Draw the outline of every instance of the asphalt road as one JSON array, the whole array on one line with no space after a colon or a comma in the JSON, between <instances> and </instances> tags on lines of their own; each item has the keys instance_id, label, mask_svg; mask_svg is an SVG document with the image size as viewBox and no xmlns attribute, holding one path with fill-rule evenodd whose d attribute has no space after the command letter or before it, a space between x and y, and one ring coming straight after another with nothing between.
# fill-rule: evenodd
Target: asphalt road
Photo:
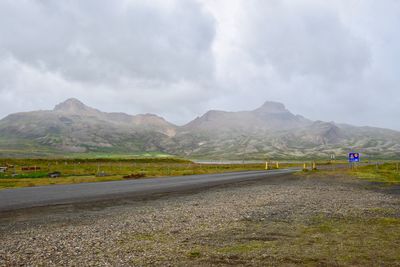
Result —
<instances>
[{"instance_id":1,"label":"asphalt road","mask_svg":"<svg viewBox=\"0 0 400 267\"><path fill-rule=\"evenodd\" d=\"M120 181L91 183L87 183L67 185L57 185L14 189L4 190L0 190L0 212L9 211L26 208L88 202L109 200L121 198L144 197L154 194L187 191L220 185L245 181L259 179L267 179L268 177L292 173L297 169L281 169L283 170L255 171L237 172L218 174L169 177Z\"/></svg>"}]
</instances>

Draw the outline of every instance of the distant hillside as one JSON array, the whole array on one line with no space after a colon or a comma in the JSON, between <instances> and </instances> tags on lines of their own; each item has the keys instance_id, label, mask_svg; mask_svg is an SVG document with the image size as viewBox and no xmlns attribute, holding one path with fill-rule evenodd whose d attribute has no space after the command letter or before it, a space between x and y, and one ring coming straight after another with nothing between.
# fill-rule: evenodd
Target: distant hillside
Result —
<instances>
[{"instance_id":1,"label":"distant hillside","mask_svg":"<svg viewBox=\"0 0 400 267\"><path fill-rule=\"evenodd\" d=\"M383 157L392 158L400 156L400 132L372 127L359 127L331 122L312 121L288 111L282 103L268 102L253 111L230 112L211 110L186 125L179 127L156 115L149 114L139 115L130 115L122 113L105 113L85 105L77 99L69 99L48 111L37 111L12 114L0 121L0 156L9 156L25 153L36 155L48 155L64 153L81 153L96 152L129 154L130 153L157 152L197 158L234 159L253 158L309 158L316 157L327 158L332 154L343 156L353 149L371 157Z\"/></svg>"},{"instance_id":2,"label":"distant hillside","mask_svg":"<svg viewBox=\"0 0 400 267\"><path fill-rule=\"evenodd\" d=\"M228 112L215 110L209 111L201 117L197 118L188 124L182 127L181 131L194 131L198 132L219 133L235 131L239 131L251 133L262 132L271 132L283 130L287 130L305 126L311 124L311 122L300 116L295 116L286 109L283 104L274 102L266 102L263 106L253 111Z\"/></svg>"},{"instance_id":3,"label":"distant hillside","mask_svg":"<svg viewBox=\"0 0 400 267\"><path fill-rule=\"evenodd\" d=\"M22 144L28 141L33 142L34 147L58 150L68 152L107 151L112 152L153 151L158 151L163 150L163 142L168 143L170 137L175 135L177 127L160 117L150 114L139 115L133 116L122 113L106 113L86 106L76 99L69 99L58 105L51 111L39 111L20 113L10 115L0 121L0 132L3 140L10 139L21 139Z\"/></svg>"}]
</instances>

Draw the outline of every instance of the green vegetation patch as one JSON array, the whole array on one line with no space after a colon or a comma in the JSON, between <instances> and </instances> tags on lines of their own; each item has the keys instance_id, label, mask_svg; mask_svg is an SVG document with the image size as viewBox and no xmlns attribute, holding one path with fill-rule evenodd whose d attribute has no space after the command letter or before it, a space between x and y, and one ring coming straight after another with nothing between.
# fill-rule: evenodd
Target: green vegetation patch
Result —
<instances>
[{"instance_id":1,"label":"green vegetation patch","mask_svg":"<svg viewBox=\"0 0 400 267\"><path fill-rule=\"evenodd\" d=\"M203 263L239 264L250 261L256 265L268 262L271 265L308 265L312 266L323 265L348 266L395 265L400 262L400 218L394 217L382 217L364 218L358 217L330 218L322 216L317 216L305 221L281 222L257 222L247 221L242 223L241 228L227 228L223 231L215 233L207 237L208 243L196 250L205 252L198 256Z\"/></svg>"},{"instance_id":2,"label":"green vegetation patch","mask_svg":"<svg viewBox=\"0 0 400 267\"><path fill-rule=\"evenodd\" d=\"M202 255L200 251L195 249L196 250L193 250L189 251L188 256L191 258L198 258L202 256L200 255Z\"/></svg>"},{"instance_id":3,"label":"green vegetation patch","mask_svg":"<svg viewBox=\"0 0 400 267\"><path fill-rule=\"evenodd\" d=\"M71 177L49 178L0 178L0 189L7 189L24 187L43 186L47 185L66 184L84 183L95 182L100 182L113 181L124 180L119 176L98 177L94 176L69 176Z\"/></svg>"},{"instance_id":4,"label":"green vegetation patch","mask_svg":"<svg viewBox=\"0 0 400 267\"><path fill-rule=\"evenodd\" d=\"M361 166L355 166L351 168L350 165L342 164L346 167L341 166L337 167L333 166L325 168L319 169L317 171L309 172L299 172L295 175L306 177L347 177L355 177L366 180L372 182L382 183L389 184L396 184L400 183L400 162L399 165L395 162L387 162L380 165L373 164ZM317 167L321 165L322 164L317 164Z\"/></svg>"},{"instance_id":5,"label":"green vegetation patch","mask_svg":"<svg viewBox=\"0 0 400 267\"><path fill-rule=\"evenodd\" d=\"M32 172L30 173L22 173L14 175L11 176L14 179L25 179L27 178L34 179L48 177L48 173L46 172ZM9 175L3 174L1 176L0 174L0 179L6 179L11 177Z\"/></svg>"},{"instance_id":6,"label":"green vegetation patch","mask_svg":"<svg viewBox=\"0 0 400 267\"><path fill-rule=\"evenodd\" d=\"M400 171L397 167L397 163L387 163L379 165L373 165L358 167L354 169L347 172L352 175L369 181L391 183L395 184L400 183Z\"/></svg>"}]
</instances>

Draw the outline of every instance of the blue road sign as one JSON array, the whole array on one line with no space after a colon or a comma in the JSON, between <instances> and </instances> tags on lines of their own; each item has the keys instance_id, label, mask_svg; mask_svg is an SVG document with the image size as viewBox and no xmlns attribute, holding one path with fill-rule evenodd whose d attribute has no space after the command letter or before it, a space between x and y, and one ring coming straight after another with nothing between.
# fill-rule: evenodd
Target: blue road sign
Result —
<instances>
[{"instance_id":1,"label":"blue road sign","mask_svg":"<svg viewBox=\"0 0 400 267\"><path fill-rule=\"evenodd\" d=\"M360 162L360 154L358 153L351 152L353 153L349 153L349 161L350 163L355 162Z\"/></svg>"}]
</instances>

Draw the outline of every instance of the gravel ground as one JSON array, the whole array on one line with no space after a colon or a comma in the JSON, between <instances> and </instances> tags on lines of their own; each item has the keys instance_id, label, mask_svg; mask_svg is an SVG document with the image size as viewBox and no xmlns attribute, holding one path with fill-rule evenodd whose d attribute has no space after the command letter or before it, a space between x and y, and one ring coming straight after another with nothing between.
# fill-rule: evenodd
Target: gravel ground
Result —
<instances>
[{"instance_id":1,"label":"gravel ground","mask_svg":"<svg viewBox=\"0 0 400 267\"><path fill-rule=\"evenodd\" d=\"M386 193L384 189L373 189L370 184L350 178L336 176L328 177L287 175L262 181L246 182L183 195L169 195L141 201L131 201L110 205L97 203L81 206L64 206L53 208L29 210L0 216L0 266L131 266L155 265L159 266L216 265L304 265L302 261L298 262L285 256L285 252L274 254L268 249L261 253L248 245L257 246L289 238L296 235L297 223L307 226L312 224L316 218L368 218L385 217L400 218L400 195ZM396 265L396 256L390 257L387 265ZM245 246L229 247L240 242L247 242ZM317 258L315 265L322 263L328 259ZM277 230L284 225L286 230ZM400 251L395 247L393 254Z\"/></svg>"}]
</instances>

